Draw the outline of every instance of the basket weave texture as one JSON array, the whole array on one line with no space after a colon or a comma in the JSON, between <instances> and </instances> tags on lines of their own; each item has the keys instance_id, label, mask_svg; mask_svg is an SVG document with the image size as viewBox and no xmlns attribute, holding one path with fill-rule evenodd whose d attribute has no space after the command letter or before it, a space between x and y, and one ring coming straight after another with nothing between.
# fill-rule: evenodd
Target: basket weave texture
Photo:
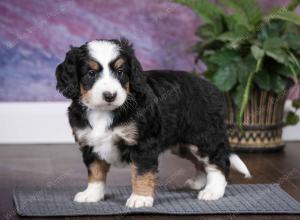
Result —
<instances>
[{"instance_id":1,"label":"basket weave texture","mask_svg":"<svg viewBox=\"0 0 300 220\"><path fill-rule=\"evenodd\" d=\"M284 107L284 103L286 99L286 94L280 95L260 90L254 90L250 93L250 98L244 113L242 120L243 129L241 131L236 124L236 117L238 113L232 99L228 93L225 94L225 97L227 108L226 124L228 129L229 141L232 148L238 150L271 150L283 148L284 144L282 140L282 129L284 125L283 121Z\"/></svg>"}]
</instances>

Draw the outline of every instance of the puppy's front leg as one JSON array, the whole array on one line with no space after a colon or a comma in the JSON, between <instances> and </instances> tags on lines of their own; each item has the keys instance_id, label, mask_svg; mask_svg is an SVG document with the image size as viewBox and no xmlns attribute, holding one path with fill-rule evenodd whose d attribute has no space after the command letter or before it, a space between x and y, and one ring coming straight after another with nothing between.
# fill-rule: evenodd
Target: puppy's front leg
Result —
<instances>
[{"instance_id":1,"label":"puppy's front leg","mask_svg":"<svg viewBox=\"0 0 300 220\"><path fill-rule=\"evenodd\" d=\"M84 160L87 166L88 170L88 184L87 188L83 191L76 194L74 198L74 201L79 202L97 202L102 199L104 198L105 189L105 185L107 173L109 170L110 165L105 161L91 156L90 160Z\"/></svg>"},{"instance_id":2,"label":"puppy's front leg","mask_svg":"<svg viewBox=\"0 0 300 220\"><path fill-rule=\"evenodd\" d=\"M156 181L156 172L151 170L150 171L146 171L140 174L138 172L137 167L135 164L131 164L132 174L132 179L131 177L132 185L132 193L126 203L126 206L131 208L152 207L153 205L154 197L154 193Z\"/></svg>"}]
</instances>

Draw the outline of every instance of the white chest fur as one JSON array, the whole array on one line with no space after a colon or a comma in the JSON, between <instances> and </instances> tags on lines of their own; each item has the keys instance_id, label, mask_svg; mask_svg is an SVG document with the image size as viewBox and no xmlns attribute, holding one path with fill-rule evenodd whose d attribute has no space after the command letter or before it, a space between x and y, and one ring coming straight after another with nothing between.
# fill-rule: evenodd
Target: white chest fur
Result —
<instances>
[{"instance_id":1,"label":"white chest fur","mask_svg":"<svg viewBox=\"0 0 300 220\"><path fill-rule=\"evenodd\" d=\"M83 141L89 145L94 147L93 151L98 154L100 158L106 161L111 164L118 166L124 165L120 162L120 153L117 146L115 144L117 139L121 138L129 145L133 145L137 143L137 130L134 122L128 123L115 127L111 130L110 125L112 124L113 118L112 114L108 111L96 111L94 110L87 113L88 120L92 128L89 127L84 129L76 129L75 133L78 139Z\"/></svg>"},{"instance_id":2,"label":"white chest fur","mask_svg":"<svg viewBox=\"0 0 300 220\"><path fill-rule=\"evenodd\" d=\"M111 113L107 111L100 111L92 110L87 112L87 117L90 124L92 128L89 127L84 129L80 129L76 130L76 135L79 140L84 140L89 146L93 146L93 151L98 154L100 158L106 161L111 164L118 164L120 160L119 152L113 141L113 133L111 129L108 129L111 124L113 119Z\"/></svg>"}]
</instances>

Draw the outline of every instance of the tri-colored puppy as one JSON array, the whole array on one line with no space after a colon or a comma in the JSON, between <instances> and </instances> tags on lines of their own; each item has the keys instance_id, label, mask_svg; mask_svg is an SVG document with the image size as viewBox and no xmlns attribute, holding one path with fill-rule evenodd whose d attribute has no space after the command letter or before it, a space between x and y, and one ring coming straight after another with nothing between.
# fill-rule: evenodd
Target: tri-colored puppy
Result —
<instances>
[{"instance_id":1,"label":"tri-colored puppy","mask_svg":"<svg viewBox=\"0 0 300 220\"><path fill-rule=\"evenodd\" d=\"M250 174L244 163L240 160L238 156L230 152L224 121L225 106L222 94L211 84L206 80L182 71L156 70L144 71L136 57L132 45L125 39L119 40L95 40L78 47L72 47L65 59L56 69L57 89L67 98L71 99L72 103L68 109L69 119L75 138L81 148L84 162L88 170L88 186L83 192L79 192L73 199L77 202L96 202L104 198L106 176L111 165L120 166L130 164L132 168L132 193L126 203L127 207L148 207L153 206L156 175L159 155L169 149L179 156L191 160L195 165L197 172L195 177L187 180L186 186L200 191L197 199L206 200L216 200L223 196L226 188L230 165L248 177ZM204 165L204 170L199 169Z\"/></svg>"}]
</instances>

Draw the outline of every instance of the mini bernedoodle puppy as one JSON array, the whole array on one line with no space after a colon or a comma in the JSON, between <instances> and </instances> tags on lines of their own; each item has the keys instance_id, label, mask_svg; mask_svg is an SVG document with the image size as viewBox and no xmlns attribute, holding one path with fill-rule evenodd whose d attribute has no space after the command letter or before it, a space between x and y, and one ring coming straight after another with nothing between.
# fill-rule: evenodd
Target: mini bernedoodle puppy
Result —
<instances>
[{"instance_id":1,"label":"mini bernedoodle puppy","mask_svg":"<svg viewBox=\"0 0 300 220\"><path fill-rule=\"evenodd\" d=\"M66 55L64 62L58 65L56 70L57 88L65 97L73 101L68 110L69 121L76 140L80 146L83 155L83 159L88 171L88 186L84 191L75 194L74 202L96 202L104 198L106 176L111 165L118 166L130 164L132 169L132 193L125 206L135 208L153 206L158 158L161 153L169 149L172 153L192 161L197 170L195 177L187 180L185 186L195 190L200 190L198 200L215 200L221 198L224 194L230 167L234 168L245 176L250 178L250 173L245 165L236 154L231 153L224 123L225 106L222 93L206 80L186 72L180 71L159 70L143 71L142 67L135 55L132 45L125 39L118 40L97 40L91 41L79 47L72 47Z\"/></svg>"}]
</instances>

